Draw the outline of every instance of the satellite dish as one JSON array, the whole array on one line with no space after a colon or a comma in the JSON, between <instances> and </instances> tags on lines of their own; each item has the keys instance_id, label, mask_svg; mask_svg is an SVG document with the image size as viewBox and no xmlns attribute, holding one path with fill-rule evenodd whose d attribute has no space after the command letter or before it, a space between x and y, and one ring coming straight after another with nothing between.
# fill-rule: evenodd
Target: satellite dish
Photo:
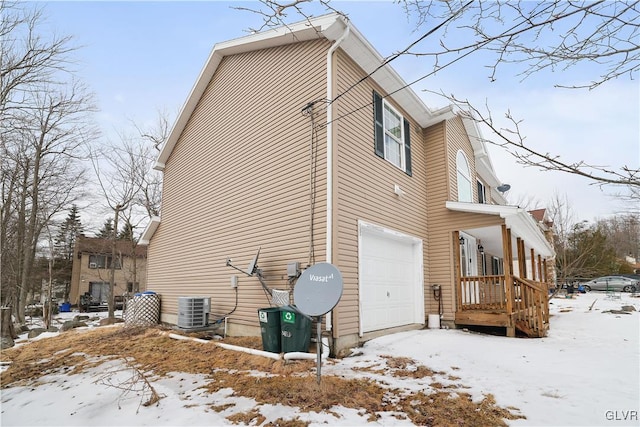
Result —
<instances>
[{"instance_id":1,"label":"satellite dish","mask_svg":"<svg viewBox=\"0 0 640 427\"><path fill-rule=\"evenodd\" d=\"M258 259L260 252L261 248L259 248L257 253L250 263L246 271L241 269L237 267L232 264L232 260L228 257L226 261L226 266L232 267L233 268L249 276L253 276L257 271L258 270L257 265Z\"/></svg>"},{"instance_id":2,"label":"satellite dish","mask_svg":"<svg viewBox=\"0 0 640 427\"><path fill-rule=\"evenodd\" d=\"M247 269L246 273L248 276L252 276L256 271L257 267L257 264L261 248L259 248L257 253L253 259L250 263Z\"/></svg>"},{"instance_id":3,"label":"satellite dish","mask_svg":"<svg viewBox=\"0 0 640 427\"><path fill-rule=\"evenodd\" d=\"M317 381L320 385L321 377L321 362L322 334L321 330L322 316L330 311L336 306L342 295L343 289L343 281L341 273L336 267L329 263L319 263L310 267L304 271L297 281L294 290L294 300L297 310L308 316L313 316L317 317L316 327L317 331L317 342L316 346L317 358Z\"/></svg>"},{"instance_id":4,"label":"satellite dish","mask_svg":"<svg viewBox=\"0 0 640 427\"><path fill-rule=\"evenodd\" d=\"M342 296L343 288L343 280L340 271L333 265L329 263L318 263L305 270L297 281L294 290L294 303L299 311L309 316L321 316L332 310L337 304Z\"/></svg>"},{"instance_id":5,"label":"satellite dish","mask_svg":"<svg viewBox=\"0 0 640 427\"><path fill-rule=\"evenodd\" d=\"M502 185L497 187L497 190L502 193L506 192L506 191L510 190L511 186L508 184L502 184Z\"/></svg>"}]
</instances>

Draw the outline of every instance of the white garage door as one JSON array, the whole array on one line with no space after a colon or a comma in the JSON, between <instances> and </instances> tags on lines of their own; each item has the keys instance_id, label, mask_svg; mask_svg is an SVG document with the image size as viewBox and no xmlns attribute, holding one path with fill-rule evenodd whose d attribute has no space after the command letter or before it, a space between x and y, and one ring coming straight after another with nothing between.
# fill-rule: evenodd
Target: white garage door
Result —
<instances>
[{"instance_id":1,"label":"white garage door","mask_svg":"<svg viewBox=\"0 0 640 427\"><path fill-rule=\"evenodd\" d=\"M359 263L360 325L361 333L418 323L424 324L424 309L422 267L422 241L417 238L362 222L360 222Z\"/></svg>"}]
</instances>

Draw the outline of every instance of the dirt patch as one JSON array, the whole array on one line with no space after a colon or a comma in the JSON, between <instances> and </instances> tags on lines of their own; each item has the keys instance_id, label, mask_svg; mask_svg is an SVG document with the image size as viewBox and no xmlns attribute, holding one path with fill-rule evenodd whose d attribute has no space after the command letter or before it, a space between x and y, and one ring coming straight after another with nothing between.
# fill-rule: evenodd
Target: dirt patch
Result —
<instances>
[{"instance_id":1,"label":"dirt patch","mask_svg":"<svg viewBox=\"0 0 640 427\"><path fill-rule=\"evenodd\" d=\"M10 367L0 375L0 385L4 388L20 385L37 385L41 376L54 372L78 373L112 359L123 359L140 371L162 377L173 371L206 375L208 381L202 388L212 393L225 388L233 389L233 395L251 398L260 404L280 404L298 408L302 411L331 413L336 405L355 409L372 421L378 420L380 412L394 412L398 418L407 419L418 425L505 425L504 419L523 418L510 410L496 406L493 396L486 396L481 402L474 402L469 395L459 392L464 386L459 384L445 387L433 380L431 387L438 390L434 393L414 392L393 388L383 382L367 378L345 378L323 374L321 384L317 384L315 373L315 361L293 361L276 360L224 349L211 343L170 339L162 328L137 328L110 327L91 330L71 330L53 338L42 339L23 346L2 351L1 358L3 362L11 361ZM377 373L401 378L422 378L445 374L418 364L413 359L384 356L385 366ZM250 425L261 425L266 421L257 409L229 416L230 422ZM227 338L224 343L253 348L261 348L260 338ZM271 425L290 426L307 426L301 419L281 419ZM226 407L211 407L216 412L224 411Z\"/></svg>"}]
</instances>

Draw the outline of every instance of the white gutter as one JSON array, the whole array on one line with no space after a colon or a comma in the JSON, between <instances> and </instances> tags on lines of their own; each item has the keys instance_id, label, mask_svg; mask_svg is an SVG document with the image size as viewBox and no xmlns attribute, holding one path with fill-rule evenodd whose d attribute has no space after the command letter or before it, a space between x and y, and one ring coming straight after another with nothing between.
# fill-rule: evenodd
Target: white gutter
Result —
<instances>
[{"instance_id":1,"label":"white gutter","mask_svg":"<svg viewBox=\"0 0 640 427\"><path fill-rule=\"evenodd\" d=\"M329 103L327 111L327 134L326 138L327 146L327 175L326 179L327 185L327 209L326 232L326 262L332 263L332 242L333 220L332 216L333 212L333 149L332 126L333 115L332 90L333 81L332 76L333 71L332 62L332 55L339 46L349 35L349 25L346 25L345 31L341 37L334 42L327 54L327 99Z\"/></svg>"},{"instance_id":2,"label":"white gutter","mask_svg":"<svg viewBox=\"0 0 640 427\"><path fill-rule=\"evenodd\" d=\"M327 111L327 134L326 139L327 147L326 151L327 161L326 160L327 168L326 183L327 187L326 238L326 262L331 264L333 261L332 245L333 245L332 237L333 229L333 140L332 136L333 106L332 88L333 82L332 76L333 72L332 59L333 54L344 40L348 37L350 29L349 24L345 24L345 30L341 37L336 40L327 53L327 92L326 97L329 103ZM332 330L332 311L326 317L326 330Z\"/></svg>"}]
</instances>

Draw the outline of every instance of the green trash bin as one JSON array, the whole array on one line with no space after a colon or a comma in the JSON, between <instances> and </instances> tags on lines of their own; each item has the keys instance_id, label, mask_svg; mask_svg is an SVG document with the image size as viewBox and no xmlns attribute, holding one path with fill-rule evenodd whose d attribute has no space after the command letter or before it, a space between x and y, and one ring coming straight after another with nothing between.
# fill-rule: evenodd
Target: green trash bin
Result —
<instances>
[{"instance_id":1,"label":"green trash bin","mask_svg":"<svg viewBox=\"0 0 640 427\"><path fill-rule=\"evenodd\" d=\"M270 352L277 353L281 353L281 343L280 336L281 332L280 317L280 307L270 307L268 308L263 308L258 310L259 319L263 345L263 350Z\"/></svg>"},{"instance_id":2,"label":"green trash bin","mask_svg":"<svg viewBox=\"0 0 640 427\"><path fill-rule=\"evenodd\" d=\"M307 317L295 311L293 308L285 306L280 308L281 314L280 322L281 334L281 349L283 353L296 352L307 352L310 344L311 330L311 320Z\"/></svg>"}]
</instances>

